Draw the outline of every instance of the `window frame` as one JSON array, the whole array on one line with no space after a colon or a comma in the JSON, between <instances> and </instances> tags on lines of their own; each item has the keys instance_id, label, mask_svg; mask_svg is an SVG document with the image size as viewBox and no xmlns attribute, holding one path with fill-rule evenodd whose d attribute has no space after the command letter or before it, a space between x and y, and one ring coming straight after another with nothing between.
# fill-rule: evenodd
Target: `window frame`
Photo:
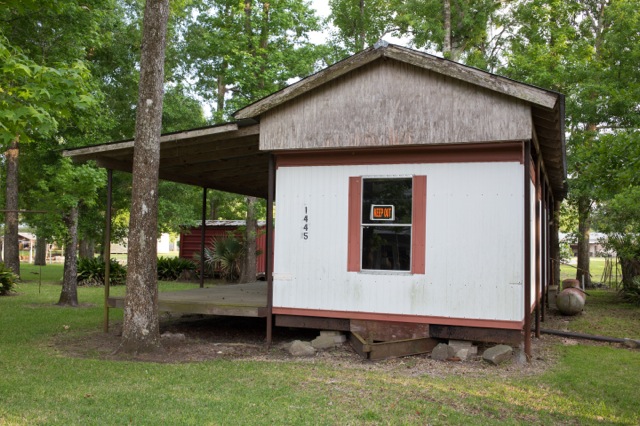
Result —
<instances>
[{"instance_id":1,"label":"window frame","mask_svg":"<svg viewBox=\"0 0 640 426\"><path fill-rule=\"evenodd\" d=\"M348 251L347 272L360 272L374 274L425 274L426 253L426 199L427 175L366 175L349 177L348 224L347 253ZM363 179L374 179L376 178L392 179L397 178L412 178L412 222L409 226L411 227L410 270L386 270L362 269L362 234L363 230L362 215Z\"/></svg>"}]
</instances>

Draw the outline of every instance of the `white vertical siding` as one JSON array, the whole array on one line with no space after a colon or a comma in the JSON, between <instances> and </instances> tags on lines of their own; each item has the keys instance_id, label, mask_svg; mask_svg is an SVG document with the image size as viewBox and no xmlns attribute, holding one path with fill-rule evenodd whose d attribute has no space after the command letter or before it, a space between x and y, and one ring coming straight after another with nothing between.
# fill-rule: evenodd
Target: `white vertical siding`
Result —
<instances>
[{"instance_id":1,"label":"white vertical siding","mask_svg":"<svg viewBox=\"0 0 640 426\"><path fill-rule=\"evenodd\" d=\"M274 307L438 316L465 318L521 321L523 316L523 166L519 163L497 163L412 164L394 165L295 167L281 167L277 170L274 284ZM370 176L376 175L427 175L426 275L368 273L347 272L348 180L349 176ZM308 213L308 240L303 239L305 205Z\"/></svg>"}]
</instances>

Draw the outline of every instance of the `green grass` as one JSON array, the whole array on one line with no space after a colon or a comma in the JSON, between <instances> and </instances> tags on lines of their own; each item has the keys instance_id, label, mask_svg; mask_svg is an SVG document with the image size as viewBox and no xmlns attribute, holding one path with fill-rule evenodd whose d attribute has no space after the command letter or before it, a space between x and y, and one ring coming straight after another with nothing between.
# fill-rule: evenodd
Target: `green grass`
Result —
<instances>
[{"instance_id":1,"label":"green grass","mask_svg":"<svg viewBox=\"0 0 640 426\"><path fill-rule=\"evenodd\" d=\"M161 364L72 358L57 350L51 341L63 333L79 339L86 333L101 330L103 288L79 288L79 300L87 306L79 309L54 307L60 292L60 284L45 281L39 294L36 280L25 277L15 296L0 298L0 425L55 425L130 424L140 425L265 424L471 424L640 424L637 397L640 386L640 352L606 346L569 346L555 348L560 360L555 367L541 375L507 379L500 374L504 369L520 368L514 365L492 368L493 375L433 377L425 373L407 374L412 361L389 363L389 368L366 369L342 366L338 363L219 360L186 364ZM161 291L183 288L189 284L161 283ZM601 316L606 314L607 296L597 297ZM639 308L629 308L628 313L635 316L635 328L640 330ZM121 320L121 310L112 310L112 320ZM62 275L52 269L46 272L54 277Z\"/></svg>"},{"instance_id":2,"label":"green grass","mask_svg":"<svg viewBox=\"0 0 640 426\"><path fill-rule=\"evenodd\" d=\"M52 283L56 282L61 283L63 276L63 264L50 264L41 267L26 263L21 263L20 268L20 273L22 282L38 282L41 274L42 282L48 282Z\"/></svg>"},{"instance_id":3,"label":"green grass","mask_svg":"<svg viewBox=\"0 0 640 426\"><path fill-rule=\"evenodd\" d=\"M580 315L564 318L569 321L567 327L570 331L621 338L625 338L640 339L640 308L632 304L624 302L614 290L587 290L588 294L584 310Z\"/></svg>"},{"instance_id":4,"label":"green grass","mask_svg":"<svg viewBox=\"0 0 640 426\"><path fill-rule=\"evenodd\" d=\"M593 282L601 283L606 262L605 258L595 257L590 259L590 271ZM560 271L560 280L570 278L576 279L576 268L569 265L563 264ZM616 285L616 281L615 269L613 269L612 272L611 282L608 281L604 284L615 289ZM617 266L618 272L617 278L619 283L621 280L621 270L619 265ZM573 266L576 264L574 257ZM614 264L612 265L615 267L615 260L613 260Z\"/></svg>"}]
</instances>

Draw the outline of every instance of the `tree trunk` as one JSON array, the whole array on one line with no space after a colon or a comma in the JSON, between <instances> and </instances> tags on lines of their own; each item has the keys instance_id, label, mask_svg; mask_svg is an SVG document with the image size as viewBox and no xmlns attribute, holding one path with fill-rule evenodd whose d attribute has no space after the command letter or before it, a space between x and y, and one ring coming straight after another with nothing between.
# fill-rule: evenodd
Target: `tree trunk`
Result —
<instances>
[{"instance_id":1,"label":"tree trunk","mask_svg":"<svg viewBox=\"0 0 640 426\"><path fill-rule=\"evenodd\" d=\"M91 258L95 257L95 245L94 241L86 239L81 239L79 245L79 256L83 258Z\"/></svg>"},{"instance_id":2,"label":"tree trunk","mask_svg":"<svg viewBox=\"0 0 640 426\"><path fill-rule=\"evenodd\" d=\"M591 287L590 270L589 245L591 213L591 202L587 198L581 197L578 201L578 240L577 267L576 278L582 283L584 277L584 287Z\"/></svg>"},{"instance_id":3,"label":"tree trunk","mask_svg":"<svg viewBox=\"0 0 640 426\"><path fill-rule=\"evenodd\" d=\"M623 290L630 289L635 287L633 283L633 278L640 275L640 261L639 259L620 257L620 261L622 276L622 280Z\"/></svg>"},{"instance_id":4,"label":"tree trunk","mask_svg":"<svg viewBox=\"0 0 640 426\"><path fill-rule=\"evenodd\" d=\"M120 349L125 352L133 353L155 351L160 345L158 308L157 269L157 232L158 182L160 151L161 118L162 110L165 48L165 44L169 7L169 0L147 0L144 13L143 34L138 103L137 108L133 166L132 200L128 241L128 271L127 276L122 341Z\"/></svg>"},{"instance_id":5,"label":"tree trunk","mask_svg":"<svg viewBox=\"0 0 640 426\"><path fill-rule=\"evenodd\" d=\"M443 11L443 30L444 34L443 47L443 54L444 58L451 59L452 48L451 43L451 13L450 0L444 0Z\"/></svg>"},{"instance_id":6,"label":"tree trunk","mask_svg":"<svg viewBox=\"0 0 640 426\"><path fill-rule=\"evenodd\" d=\"M57 304L64 306L78 306L77 286L77 244L78 240L77 236L78 232L78 206L74 206L67 215L64 216L63 221L67 229L67 236L65 240L64 257L65 255L64 266L64 271L62 289L59 300Z\"/></svg>"},{"instance_id":7,"label":"tree trunk","mask_svg":"<svg viewBox=\"0 0 640 426\"><path fill-rule=\"evenodd\" d=\"M244 20L244 30L247 37L247 47L249 52L253 51L253 40L252 17L252 6L253 8L252 0L245 0L245 6L244 11L245 15Z\"/></svg>"},{"instance_id":8,"label":"tree trunk","mask_svg":"<svg viewBox=\"0 0 640 426\"><path fill-rule=\"evenodd\" d=\"M356 41L355 45L356 49L356 52L362 51L364 49L366 36L365 29L365 7L364 0L359 0L359 14L358 33L356 36Z\"/></svg>"},{"instance_id":9,"label":"tree trunk","mask_svg":"<svg viewBox=\"0 0 640 426\"><path fill-rule=\"evenodd\" d=\"M35 254L34 265L39 266L46 266L47 242L45 238L38 236L36 242L36 247Z\"/></svg>"},{"instance_id":10,"label":"tree trunk","mask_svg":"<svg viewBox=\"0 0 640 426\"><path fill-rule=\"evenodd\" d=\"M228 67L228 62L225 60L223 60L220 69L220 73L217 78L216 99L216 109L215 116L216 122L224 122L224 118L225 98L227 92L226 83L226 74Z\"/></svg>"},{"instance_id":11,"label":"tree trunk","mask_svg":"<svg viewBox=\"0 0 640 426\"><path fill-rule=\"evenodd\" d=\"M6 180L5 219L4 242L4 260L5 266L12 270L16 275L20 275L19 241L18 234L19 219L18 216L18 170L19 145L19 136L11 141L9 148L5 153L6 176Z\"/></svg>"},{"instance_id":12,"label":"tree trunk","mask_svg":"<svg viewBox=\"0 0 640 426\"><path fill-rule=\"evenodd\" d=\"M244 241L245 239L245 253L241 277L240 280L241 283L248 283L256 281L256 249L257 225L255 215L255 207L257 200L255 197L246 197L247 210L245 232Z\"/></svg>"}]
</instances>

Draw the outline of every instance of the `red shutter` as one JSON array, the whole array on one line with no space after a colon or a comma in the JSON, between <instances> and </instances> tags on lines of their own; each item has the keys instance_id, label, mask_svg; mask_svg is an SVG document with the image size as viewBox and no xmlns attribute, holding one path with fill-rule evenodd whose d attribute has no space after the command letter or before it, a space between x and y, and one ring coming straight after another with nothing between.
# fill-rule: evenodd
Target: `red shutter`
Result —
<instances>
[{"instance_id":1,"label":"red shutter","mask_svg":"<svg viewBox=\"0 0 640 426\"><path fill-rule=\"evenodd\" d=\"M426 176L414 176L412 194L413 201L412 208L412 234L411 273L416 274L425 274L426 266L425 264L426 260L425 256L426 252L426 191L427 180Z\"/></svg>"},{"instance_id":2,"label":"red shutter","mask_svg":"<svg viewBox=\"0 0 640 426\"><path fill-rule=\"evenodd\" d=\"M360 257L361 245L361 207L362 177L349 177L348 212L348 250L347 271L352 272L359 272L361 269Z\"/></svg>"}]
</instances>

